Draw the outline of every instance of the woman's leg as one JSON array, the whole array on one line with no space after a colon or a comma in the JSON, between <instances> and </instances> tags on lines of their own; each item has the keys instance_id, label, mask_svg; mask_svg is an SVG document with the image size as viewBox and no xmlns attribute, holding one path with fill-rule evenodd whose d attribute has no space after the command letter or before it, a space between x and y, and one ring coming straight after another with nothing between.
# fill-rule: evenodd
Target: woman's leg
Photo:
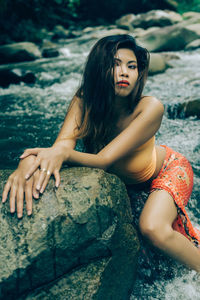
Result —
<instances>
[{"instance_id":1,"label":"woman's leg","mask_svg":"<svg viewBox=\"0 0 200 300\"><path fill-rule=\"evenodd\" d=\"M169 193L163 190L158 190L151 193L145 205L140 217L140 227L141 233L151 241L153 245L157 247L163 251L170 256L176 259L189 267L200 273L200 250L196 247L184 236L177 231L173 230L172 226L173 222L177 216L177 209L173 199Z\"/></svg>"}]
</instances>

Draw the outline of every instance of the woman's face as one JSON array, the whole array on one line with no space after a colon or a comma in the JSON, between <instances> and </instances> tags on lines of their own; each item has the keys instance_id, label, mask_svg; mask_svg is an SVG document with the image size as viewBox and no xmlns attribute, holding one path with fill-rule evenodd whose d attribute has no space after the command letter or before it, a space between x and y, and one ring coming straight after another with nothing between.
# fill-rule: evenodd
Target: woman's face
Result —
<instances>
[{"instance_id":1,"label":"woman's face","mask_svg":"<svg viewBox=\"0 0 200 300\"><path fill-rule=\"evenodd\" d=\"M115 61L114 72L115 94L118 96L123 97L127 97L133 90L135 86L138 77L138 73L137 60L135 55L133 51L129 49L125 48L120 48L122 49L118 49L115 55L114 59Z\"/></svg>"}]
</instances>

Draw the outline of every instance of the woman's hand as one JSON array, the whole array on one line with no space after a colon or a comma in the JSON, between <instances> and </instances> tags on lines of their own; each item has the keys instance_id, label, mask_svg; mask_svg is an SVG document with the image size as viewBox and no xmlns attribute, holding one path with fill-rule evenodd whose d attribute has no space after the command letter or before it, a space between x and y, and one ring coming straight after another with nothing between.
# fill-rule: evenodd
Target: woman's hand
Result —
<instances>
[{"instance_id":1,"label":"woman's hand","mask_svg":"<svg viewBox=\"0 0 200 300\"><path fill-rule=\"evenodd\" d=\"M36 190L35 182L36 183L37 182L39 174L39 170L36 170L32 177L28 180L25 179L25 175L27 172L31 167L35 161L35 156L29 156L28 158L21 160L18 167L9 177L3 191L2 200L3 204L7 199L9 191L10 193L9 197L10 199L10 209L11 213L15 212L17 205L17 212L18 218L21 218L23 213L23 207L24 199L25 197L27 214L30 215L32 214L32 194L35 198L39 198L39 194Z\"/></svg>"},{"instance_id":2,"label":"woman's hand","mask_svg":"<svg viewBox=\"0 0 200 300\"><path fill-rule=\"evenodd\" d=\"M38 192L43 193L50 178L52 174L54 175L55 179L55 186L58 187L60 183L60 176L59 172L63 162L67 160L67 158L68 148L64 147L60 144L59 143L49 148L37 148L29 149L25 150L25 151L20 158L24 158L29 156L30 155L35 155L36 157L35 161L28 171L25 175L25 179L28 180L33 175L36 170L40 167L40 175L38 179L36 184L36 188Z\"/></svg>"}]
</instances>

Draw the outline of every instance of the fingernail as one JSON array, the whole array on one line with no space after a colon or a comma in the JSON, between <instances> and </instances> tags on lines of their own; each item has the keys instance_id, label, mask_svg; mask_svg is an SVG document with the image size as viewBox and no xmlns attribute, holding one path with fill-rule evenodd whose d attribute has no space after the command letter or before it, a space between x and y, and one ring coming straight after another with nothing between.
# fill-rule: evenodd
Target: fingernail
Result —
<instances>
[{"instance_id":1,"label":"fingernail","mask_svg":"<svg viewBox=\"0 0 200 300\"><path fill-rule=\"evenodd\" d=\"M22 216L22 214L20 213L18 213L18 218L21 218Z\"/></svg>"},{"instance_id":2,"label":"fingernail","mask_svg":"<svg viewBox=\"0 0 200 300\"><path fill-rule=\"evenodd\" d=\"M39 192L40 189L40 185L37 185L36 188Z\"/></svg>"},{"instance_id":3,"label":"fingernail","mask_svg":"<svg viewBox=\"0 0 200 300\"><path fill-rule=\"evenodd\" d=\"M27 211L28 216L30 216L32 213L32 211L30 210Z\"/></svg>"},{"instance_id":4,"label":"fingernail","mask_svg":"<svg viewBox=\"0 0 200 300\"><path fill-rule=\"evenodd\" d=\"M25 155L21 155L20 158L23 158L24 156Z\"/></svg>"},{"instance_id":5,"label":"fingernail","mask_svg":"<svg viewBox=\"0 0 200 300\"><path fill-rule=\"evenodd\" d=\"M40 196L38 194L34 193L34 198L38 198Z\"/></svg>"},{"instance_id":6,"label":"fingernail","mask_svg":"<svg viewBox=\"0 0 200 300\"><path fill-rule=\"evenodd\" d=\"M2 198L2 203L4 203L6 199L4 198Z\"/></svg>"},{"instance_id":7,"label":"fingernail","mask_svg":"<svg viewBox=\"0 0 200 300\"><path fill-rule=\"evenodd\" d=\"M10 212L13 213L16 211L12 208L11 210L10 208Z\"/></svg>"},{"instance_id":8,"label":"fingernail","mask_svg":"<svg viewBox=\"0 0 200 300\"><path fill-rule=\"evenodd\" d=\"M56 186L57 189L59 186L58 182L55 186Z\"/></svg>"},{"instance_id":9,"label":"fingernail","mask_svg":"<svg viewBox=\"0 0 200 300\"><path fill-rule=\"evenodd\" d=\"M25 179L28 179L29 178L29 174L28 173L25 177Z\"/></svg>"},{"instance_id":10,"label":"fingernail","mask_svg":"<svg viewBox=\"0 0 200 300\"><path fill-rule=\"evenodd\" d=\"M40 193L43 193L44 189L42 189L41 188Z\"/></svg>"}]
</instances>

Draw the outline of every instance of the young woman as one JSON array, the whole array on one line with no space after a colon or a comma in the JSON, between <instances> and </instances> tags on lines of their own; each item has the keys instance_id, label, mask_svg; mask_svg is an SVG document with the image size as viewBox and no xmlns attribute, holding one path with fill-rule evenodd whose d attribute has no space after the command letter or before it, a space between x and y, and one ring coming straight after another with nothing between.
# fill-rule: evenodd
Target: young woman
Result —
<instances>
[{"instance_id":1,"label":"young woman","mask_svg":"<svg viewBox=\"0 0 200 300\"><path fill-rule=\"evenodd\" d=\"M180 154L165 146L155 146L155 135L160 126L164 109L160 101L153 97L141 95L146 80L148 71L149 55L146 49L139 47L131 36L125 35L116 35L103 38L96 43L88 57L81 86L74 97L69 108L62 128L53 146L49 148L38 148L26 150L22 156L18 169L10 176L5 186L2 199L4 203L10 191L10 211L15 213L15 202L17 206L18 218L22 217L24 194L28 215L32 214L32 193L35 198L39 198L39 193L43 193L51 175L54 174L56 187L60 184L59 170L64 162L91 167L100 168L116 174L127 184L133 185L138 187L148 183L150 187L149 196L141 213L139 223L141 233L155 246L186 265L200 273L200 234L191 224L184 207L189 199L192 190L193 180L192 168L187 160ZM86 149L86 153L79 152L74 150L77 139L83 139Z\"/></svg>"}]
</instances>

